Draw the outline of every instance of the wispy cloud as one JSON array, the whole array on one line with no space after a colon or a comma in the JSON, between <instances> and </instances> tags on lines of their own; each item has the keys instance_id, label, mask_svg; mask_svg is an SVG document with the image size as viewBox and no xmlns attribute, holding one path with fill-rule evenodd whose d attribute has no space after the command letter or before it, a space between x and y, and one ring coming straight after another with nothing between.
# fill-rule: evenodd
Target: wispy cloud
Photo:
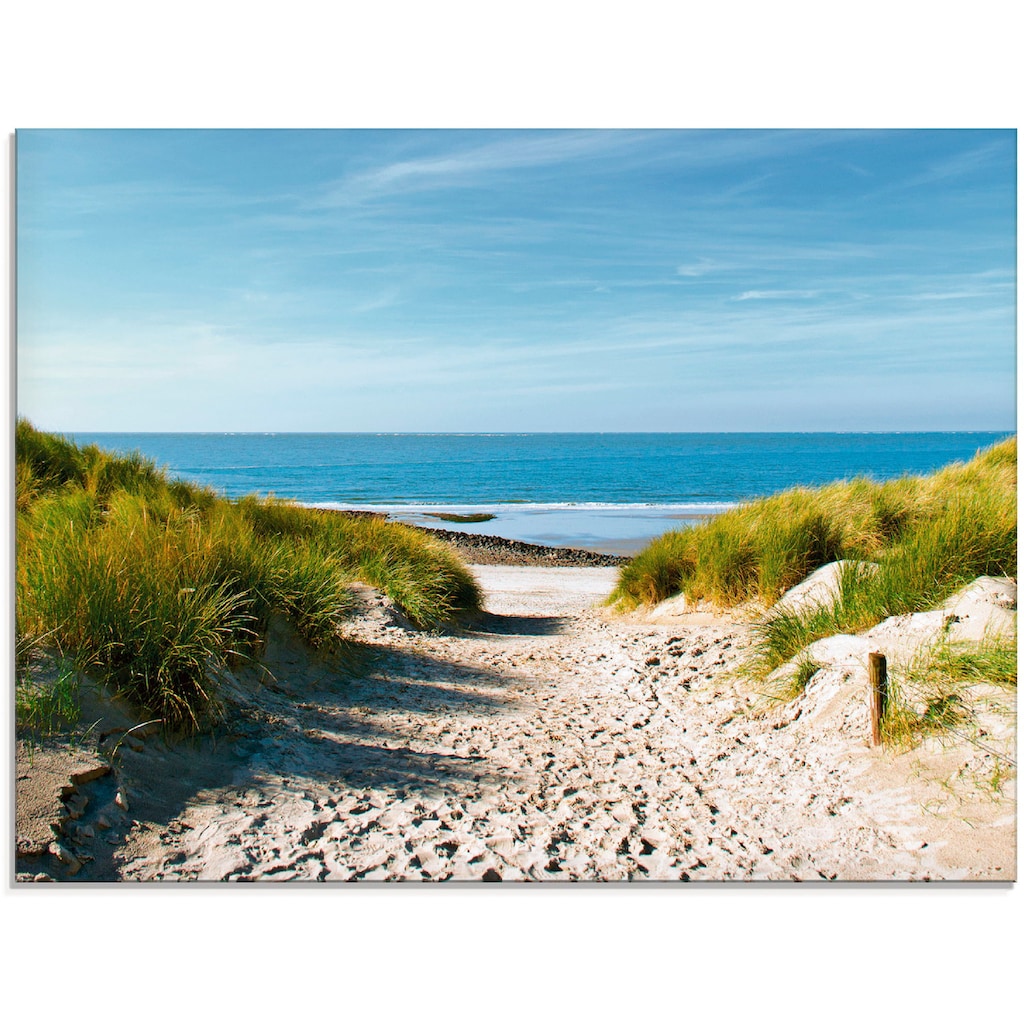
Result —
<instances>
[{"instance_id":1,"label":"wispy cloud","mask_svg":"<svg viewBox=\"0 0 1024 1024\"><path fill-rule=\"evenodd\" d=\"M396 288L390 288L369 296L351 307L352 312L359 314L366 314L392 308L400 302L400 291Z\"/></svg>"},{"instance_id":2,"label":"wispy cloud","mask_svg":"<svg viewBox=\"0 0 1024 1024\"><path fill-rule=\"evenodd\" d=\"M772 290L754 290L746 291L735 297L735 301L764 300L809 299L816 297L821 293L815 290L780 289Z\"/></svg>"},{"instance_id":3,"label":"wispy cloud","mask_svg":"<svg viewBox=\"0 0 1024 1024\"><path fill-rule=\"evenodd\" d=\"M705 258L701 258L695 262L679 265L677 268L677 274L684 277L693 278L699 278L728 268L728 265L718 261Z\"/></svg>"},{"instance_id":4,"label":"wispy cloud","mask_svg":"<svg viewBox=\"0 0 1024 1024\"><path fill-rule=\"evenodd\" d=\"M614 151L622 151L637 143L637 133L602 131L516 135L442 154L392 162L336 181L312 205L320 207L344 206L381 196L434 189L465 186L488 176L521 169L558 165Z\"/></svg>"},{"instance_id":5,"label":"wispy cloud","mask_svg":"<svg viewBox=\"0 0 1024 1024\"><path fill-rule=\"evenodd\" d=\"M941 182L971 174L982 168L990 166L997 157L1005 157L1008 143L994 142L933 162L921 173L909 179L906 185L917 186Z\"/></svg>"},{"instance_id":6,"label":"wispy cloud","mask_svg":"<svg viewBox=\"0 0 1024 1024\"><path fill-rule=\"evenodd\" d=\"M784 132L761 131L737 132L709 131L667 132L608 130L586 131L514 132L476 146L467 146L437 154L392 161L347 176L329 184L309 205L319 209L357 205L373 198L472 185L506 172L561 166L582 160L616 158L620 169L670 164L675 174L706 171L726 167L758 169L758 173L713 192L721 200L754 191L773 176L762 169L766 161L795 157L808 150L828 146L835 140L831 133L811 130Z\"/></svg>"},{"instance_id":7,"label":"wispy cloud","mask_svg":"<svg viewBox=\"0 0 1024 1024\"><path fill-rule=\"evenodd\" d=\"M966 290L940 292L936 291L924 292L907 297L914 301L938 301L943 302L957 300L986 299L992 296L992 289L974 289Z\"/></svg>"}]
</instances>

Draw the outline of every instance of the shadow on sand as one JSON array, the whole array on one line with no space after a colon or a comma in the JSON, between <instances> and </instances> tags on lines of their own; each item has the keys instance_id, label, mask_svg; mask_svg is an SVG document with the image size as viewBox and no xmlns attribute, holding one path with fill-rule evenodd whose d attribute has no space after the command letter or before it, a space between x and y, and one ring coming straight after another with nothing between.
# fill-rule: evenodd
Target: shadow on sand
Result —
<instances>
[{"instance_id":1,"label":"shadow on sand","mask_svg":"<svg viewBox=\"0 0 1024 1024\"><path fill-rule=\"evenodd\" d=\"M281 779L308 780L335 791L372 788L431 796L497 779L484 756L437 750L412 749L402 728L379 720L380 714L500 713L503 689L516 680L490 667L383 647L362 652L359 672L328 670L310 651L307 677L281 664L269 679L286 681L257 683L245 706L227 706L227 718L215 729L189 738L152 736L134 749L122 745L109 775L79 787L88 801L84 815L67 825L64 842L84 863L75 873L51 856L17 870L42 870L62 881L117 882L123 865L140 855L135 843L141 833L169 840L188 827L178 820L192 803L207 802L243 808L248 791L271 793ZM559 630L562 620L488 615L473 628L482 633L541 635ZM114 800L119 792L125 796L125 808Z\"/></svg>"}]
</instances>

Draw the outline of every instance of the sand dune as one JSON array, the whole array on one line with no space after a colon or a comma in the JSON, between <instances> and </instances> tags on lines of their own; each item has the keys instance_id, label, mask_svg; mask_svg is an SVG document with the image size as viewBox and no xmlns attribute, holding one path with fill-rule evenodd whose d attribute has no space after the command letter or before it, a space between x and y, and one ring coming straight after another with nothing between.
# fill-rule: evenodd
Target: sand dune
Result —
<instances>
[{"instance_id":1,"label":"sand dune","mask_svg":"<svg viewBox=\"0 0 1024 1024\"><path fill-rule=\"evenodd\" d=\"M272 633L263 683L243 675L222 682L227 698L238 702L231 736L168 746L156 735L120 747L113 774L78 786L76 816L64 823L64 845L77 864L74 871L53 856L19 859L20 877L147 880L630 880L1012 879L1015 869L1015 805L1012 779L995 795L989 781L1001 759L964 740L898 755L869 746L862 685L855 671L822 672L799 701L774 715L751 715L759 700L748 684L730 675L751 643L751 623L663 609L642 617L612 618L596 607L615 581L615 568L475 566L487 594L487 613L470 628L436 635L411 631L382 597L365 588L363 612L354 628L366 654L347 674L310 657L279 622ZM1001 739L1012 747L1013 727Z\"/></svg>"}]
</instances>

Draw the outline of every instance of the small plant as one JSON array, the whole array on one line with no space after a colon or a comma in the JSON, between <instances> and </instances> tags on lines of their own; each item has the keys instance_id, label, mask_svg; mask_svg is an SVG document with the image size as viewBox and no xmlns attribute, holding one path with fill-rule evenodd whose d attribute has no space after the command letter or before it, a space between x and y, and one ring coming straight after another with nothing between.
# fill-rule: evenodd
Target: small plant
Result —
<instances>
[{"instance_id":1,"label":"small plant","mask_svg":"<svg viewBox=\"0 0 1024 1024\"><path fill-rule=\"evenodd\" d=\"M818 639L846 632L856 632L870 627L890 614L887 609L895 603L885 593L886 580L879 581L871 564L848 561L839 568L835 597L830 602L802 610L783 609L774 611L757 627L753 659L749 667L761 679L779 666L798 655L800 651Z\"/></svg>"},{"instance_id":2,"label":"small plant","mask_svg":"<svg viewBox=\"0 0 1024 1024\"><path fill-rule=\"evenodd\" d=\"M810 680L825 666L808 657L804 657L795 663L793 670L783 675L760 694L772 705L789 702L796 699L804 693Z\"/></svg>"},{"instance_id":3,"label":"small plant","mask_svg":"<svg viewBox=\"0 0 1024 1024\"><path fill-rule=\"evenodd\" d=\"M48 735L76 725L80 717L78 674L72 662L65 660L60 663L55 679L51 683L35 679L28 672L16 686L15 695L16 724L19 729L29 730L37 734Z\"/></svg>"},{"instance_id":4,"label":"small plant","mask_svg":"<svg viewBox=\"0 0 1024 1024\"><path fill-rule=\"evenodd\" d=\"M806 658L798 662L793 678L793 684L794 696L803 693L812 677L824 666L810 658Z\"/></svg>"},{"instance_id":5,"label":"small plant","mask_svg":"<svg viewBox=\"0 0 1024 1024\"><path fill-rule=\"evenodd\" d=\"M975 719L975 687L985 684L1015 691L1017 683L1017 644L1015 636L988 638L979 644L943 642L927 651L904 673L890 673L888 703L881 727L883 740L898 748L908 748L928 736L970 729Z\"/></svg>"}]
</instances>

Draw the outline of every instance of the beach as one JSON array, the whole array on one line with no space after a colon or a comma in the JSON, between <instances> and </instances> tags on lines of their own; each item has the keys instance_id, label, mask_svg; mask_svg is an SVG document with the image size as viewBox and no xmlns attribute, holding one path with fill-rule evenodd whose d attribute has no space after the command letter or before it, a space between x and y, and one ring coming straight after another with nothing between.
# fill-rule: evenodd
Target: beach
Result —
<instances>
[{"instance_id":1,"label":"beach","mask_svg":"<svg viewBox=\"0 0 1024 1024\"><path fill-rule=\"evenodd\" d=\"M281 620L273 623L262 665L222 672L218 697L232 708L229 722L215 734L169 743L154 729L133 731L111 702L97 704L106 756L68 750L18 752L18 880L255 881L640 882L699 881L1012 880L1016 869L1014 781L994 791L989 778L999 758L957 737L901 753L870 746L862 681L853 667L827 674L783 713L759 714L757 696L735 670L752 642L751 610L725 614L667 604L640 613L613 616L601 605L618 575L614 565L547 565L521 553L518 564L470 564L485 593L484 613L474 621L440 631L415 631L388 599L363 585L349 634L360 643L357 664L329 664L307 649ZM989 749L1012 750L1013 726L987 722ZM46 807L60 838L46 837ZM31 807L38 819L25 825L20 815Z\"/></svg>"}]
</instances>

